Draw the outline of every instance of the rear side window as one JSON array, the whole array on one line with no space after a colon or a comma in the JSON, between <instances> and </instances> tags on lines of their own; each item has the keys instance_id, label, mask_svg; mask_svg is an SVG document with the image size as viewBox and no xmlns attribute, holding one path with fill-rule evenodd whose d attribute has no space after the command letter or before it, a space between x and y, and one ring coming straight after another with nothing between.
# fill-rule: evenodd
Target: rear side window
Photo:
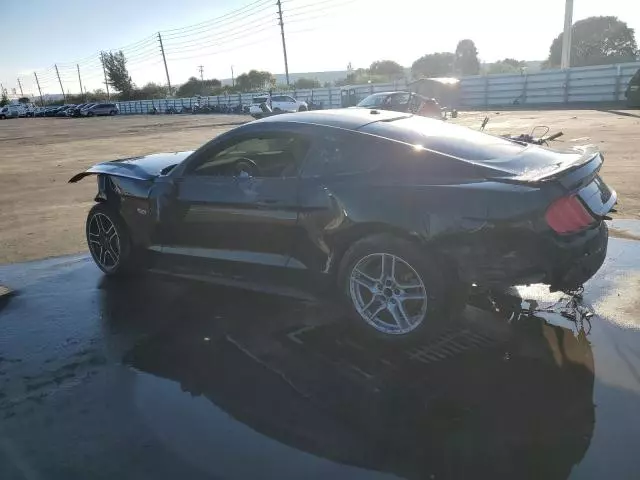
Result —
<instances>
[{"instance_id":1,"label":"rear side window","mask_svg":"<svg viewBox=\"0 0 640 480\"><path fill-rule=\"evenodd\" d=\"M497 163L510 160L524 149L523 145L498 137L486 134L479 131L433 119L417 116L413 116L389 121L381 121L364 126L361 130L367 132L423 147L443 154L474 161L484 161L488 163Z\"/></svg>"},{"instance_id":2,"label":"rear side window","mask_svg":"<svg viewBox=\"0 0 640 480\"><path fill-rule=\"evenodd\" d=\"M355 132L338 131L333 129L327 129L325 134L318 136L308 156L302 173L302 177L309 177L354 174L370 171L380 166L384 159L392 155L392 148L396 144L385 139L369 135L365 135Z\"/></svg>"}]
</instances>

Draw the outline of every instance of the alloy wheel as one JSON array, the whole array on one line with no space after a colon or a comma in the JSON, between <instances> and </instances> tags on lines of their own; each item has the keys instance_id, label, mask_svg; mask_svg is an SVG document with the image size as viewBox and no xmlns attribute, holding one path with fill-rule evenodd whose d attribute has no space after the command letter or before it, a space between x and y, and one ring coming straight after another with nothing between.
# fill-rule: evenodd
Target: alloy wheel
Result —
<instances>
[{"instance_id":1,"label":"alloy wheel","mask_svg":"<svg viewBox=\"0 0 640 480\"><path fill-rule=\"evenodd\" d=\"M119 264L121 250L120 247L120 238L114 223L107 215L100 213L95 213L92 217L89 223L88 236L88 242L92 255L97 263L103 268L107 270L112 270Z\"/></svg>"},{"instance_id":2,"label":"alloy wheel","mask_svg":"<svg viewBox=\"0 0 640 480\"><path fill-rule=\"evenodd\" d=\"M399 335L409 333L415 329L423 322L427 308L428 298L426 289L420 276L412 266L401 258L395 255L386 253L374 253L364 257L357 262L353 268L349 279L350 295L357 312L371 326L381 333Z\"/></svg>"}]
</instances>

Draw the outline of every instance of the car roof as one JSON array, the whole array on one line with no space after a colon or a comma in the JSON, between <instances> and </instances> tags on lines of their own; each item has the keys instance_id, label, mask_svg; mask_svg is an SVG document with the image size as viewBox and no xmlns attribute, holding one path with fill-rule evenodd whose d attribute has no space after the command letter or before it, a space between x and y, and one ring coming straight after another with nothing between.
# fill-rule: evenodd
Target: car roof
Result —
<instances>
[{"instance_id":1,"label":"car roof","mask_svg":"<svg viewBox=\"0 0 640 480\"><path fill-rule=\"evenodd\" d=\"M410 117L412 114L382 110L358 108L347 108L343 109L319 110L276 115L264 118L250 123L298 123L311 124L342 128L352 130L356 130L370 123L381 121L388 121L401 118Z\"/></svg>"}]
</instances>

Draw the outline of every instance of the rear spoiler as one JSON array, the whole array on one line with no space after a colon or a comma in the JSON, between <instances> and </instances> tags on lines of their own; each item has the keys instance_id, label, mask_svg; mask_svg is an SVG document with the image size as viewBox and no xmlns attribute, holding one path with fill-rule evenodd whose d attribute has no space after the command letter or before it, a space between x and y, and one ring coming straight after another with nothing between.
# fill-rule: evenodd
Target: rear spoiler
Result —
<instances>
[{"instance_id":1,"label":"rear spoiler","mask_svg":"<svg viewBox=\"0 0 640 480\"><path fill-rule=\"evenodd\" d=\"M588 183L599 171L604 161L604 157L596 147L590 146L585 147L576 147L574 150L581 154L579 158L573 162L538 170L534 170L505 180L509 182L519 183L534 184L555 180L559 180L562 185L567 188L575 187L577 184Z\"/></svg>"}]
</instances>

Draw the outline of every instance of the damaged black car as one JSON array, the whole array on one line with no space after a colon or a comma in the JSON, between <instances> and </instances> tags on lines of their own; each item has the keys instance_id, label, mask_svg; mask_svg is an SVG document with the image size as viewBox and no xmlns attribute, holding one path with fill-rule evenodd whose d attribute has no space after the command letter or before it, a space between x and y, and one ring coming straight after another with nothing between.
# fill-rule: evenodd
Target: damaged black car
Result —
<instances>
[{"instance_id":1,"label":"damaged black car","mask_svg":"<svg viewBox=\"0 0 640 480\"><path fill-rule=\"evenodd\" d=\"M598 176L604 157L594 148L577 148L563 152L498 137L421 116L380 110L348 109L279 115L245 124L211 140L196 151L153 155L101 163L69 180L75 182L90 174L97 174L98 193L85 225L89 250L98 267L108 275L128 274L143 269L251 288L333 286L345 297L357 326L380 337L409 340L455 318L454 311L465 305L465 295L473 285L489 289L540 282L562 290L574 289L592 277L604 261L609 235L604 221L616 202L616 194Z\"/></svg>"}]
</instances>

